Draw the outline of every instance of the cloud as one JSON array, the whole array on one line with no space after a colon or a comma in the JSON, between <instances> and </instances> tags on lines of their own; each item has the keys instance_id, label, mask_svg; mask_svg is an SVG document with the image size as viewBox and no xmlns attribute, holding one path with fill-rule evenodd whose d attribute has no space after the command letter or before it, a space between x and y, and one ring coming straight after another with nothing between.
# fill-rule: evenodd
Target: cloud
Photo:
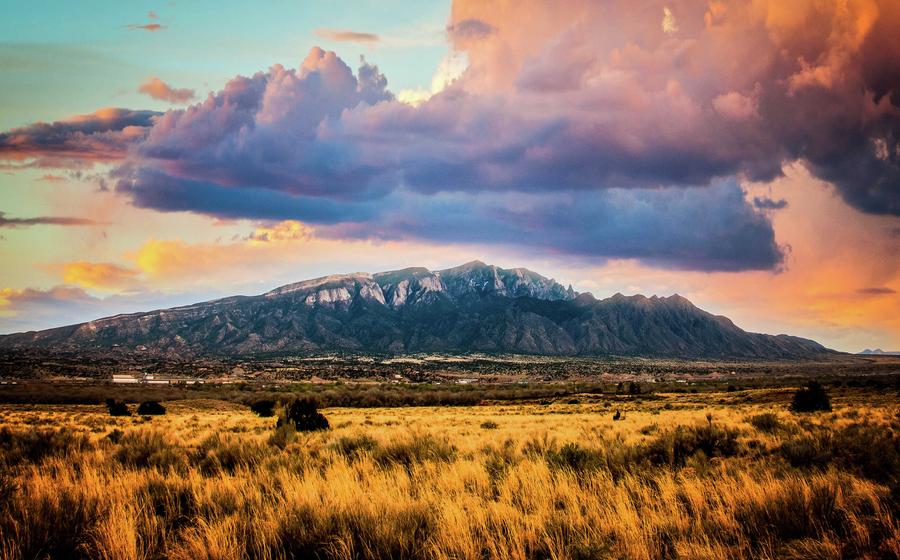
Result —
<instances>
[{"instance_id":1,"label":"cloud","mask_svg":"<svg viewBox=\"0 0 900 560\"><path fill-rule=\"evenodd\" d=\"M321 28L315 30L316 36L329 41L360 43L370 45L378 43L380 39L378 35L373 33L345 30L329 29Z\"/></svg>"},{"instance_id":2,"label":"cloud","mask_svg":"<svg viewBox=\"0 0 900 560\"><path fill-rule=\"evenodd\" d=\"M894 289L883 287L870 287L868 288L862 288L857 290L857 293L863 295L871 296L888 295L892 295L898 293Z\"/></svg>"},{"instance_id":3,"label":"cloud","mask_svg":"<svg viewBox=\"0 0 900 560\"><path fill-rule=\"evenodd\" d=\"M77 286L82 288L116 292L137 288L139 271L112 263L97 263L82 261L77 261L51 267L59 272L65 284Z\"/></svg>"},{"instance_id":4,"label":"cloud","mask_svg":"<svg viewBox=\"0 0 900 560\"><path fill-rule=\"evenodd\" d=\"M667 7L663 7L663 17L661 25L663 32L670 35L678 32L679 29L674 15L671 10Z\"/></svg>"},{"instance_id":5,"label":"cloud","mask_svg":"<svg viewBox=\"0 0 900 560\"><path fill-rule=\"evenodd\" d=\"M130 30L141 30L149 32L157 32L166 29L164 25L157 23L149 23L145 24L130 24L126 27Z\"/></svg>"},{"instance_id":6,"label":"cloud","mask_svg":"<svg viewBox=\"0 0 900 560\"><path fill-rule=\"evenodd\" d=\"M276 66L248 77L238 76L198 104L165 112L116 152L115 190L138 206L165 211L190 211L225 219L302 220L334 236L458 240L539 247L545 251L593 258L637 258L675 268L706 270L780 269L785 254L775 240L770 215L778 201L750 203L737 185L780 178L786 165L800 161L815 177L831 182L846 202L867 213L900 216L900 46L894 38L900 7L887 0L853 0L844 4L802 0L791 10L774 0L683 1L676 5L678 33L668 33L660 24L659 5L643 6L623 0L604 2L521 0L513 11L505 2L454 1L448 31L456 60L466 61L465 69L433 95L395 99L379 69L363 61L356 73L334 53L314 48L298 68ZM681 244L655 239L659 230Z\"/></svg>"},{"instance_id":7,"label":"cloud","mask_svg":"<svg viewBox=\"0 0 900 560\"><path fill-rule=\"evenodd\" d=\"M165 101L176 104L183 104L188 102L194 98L195 92L193 89L181 88L174 88L162 81L159 77L151 76L144 81L138 89L139 92L146 94L155 99Z\"/></svg>"},{"instance_id":8,"label":"cloud","mask_svg":"<svg viewBox=\"0 0 900 560\"><path fill-rule=\"evenodd\" d=\"M196 302L198 297L197 293L186 293L171 295L153 292L143 292L123 295L115 294L104 297L95 297L78 286L60 285L48 289L26 288L22 289L0 288L0 333L8 333L42 329L78 323L91 319L119 314L164 308Z\"/></svg>"},{"instance_id":9,"label":"cloud","mask_svg":"<svg viewBox=\"0 0 900 560\"><path fill-rule=\"evenodd\" d=\"M776 210L785 208L788 205L787 200L783 199L776 200L766 197L754 197L753 203L756 208L766 210Z\"/></svg>"},{"instance_id":10,"label":"cloud","mask_svg":"<svg viewBox=\"0 0 900 560\"><path fill-rule=\"evenodd\" d=\"M0 160L16 166L71 168L85 167L97 163L105 163L122 160L129 145L142 139L155 119L160 113L152 111L137 111L115 108L104 108L93 113L51 123L38 123L0 133Z\"/></svg>"},{"instance_id":11,"label":"cloud","mask_svg":"<svg viewBox=\"0 0 900 560\"><path fill-rule=\"evenodd\" d=\"M0 212L0 228L10 228L27 227L37 225L81 226L103 225L104 224L90 219L73 217L46 216L27 218L8 218L4 212Z\"/></svg>"},{"instance_id":12,"label":"cloud","mask_svg":"<svg viewBox=\"0 0 900 560\"><path fill-rule=\"evenodd\" d=\"M38 180L38 181L50 183L62 183L67 181L67 179L61 175L49 174L43 174Z\"/></svg>"},{"instance_id":13,"label":"cloud","mask_svg":"<svg viewBox=\"0 0 900 560\"><path fill-rule=\"evenodd\" d=\"M476 18L469 18L451 24L447 26L447 33L453 39L459 41L482 39L492 34L495 30L494 26Z\"/></svg>"}]
</instances>

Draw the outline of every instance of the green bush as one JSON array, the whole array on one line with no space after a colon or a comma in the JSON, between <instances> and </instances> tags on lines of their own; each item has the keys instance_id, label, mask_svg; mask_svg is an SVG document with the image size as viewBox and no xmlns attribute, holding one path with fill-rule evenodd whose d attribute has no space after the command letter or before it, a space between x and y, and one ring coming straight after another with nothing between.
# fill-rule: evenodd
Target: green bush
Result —
<instances>
[{"instance_id":1,"label":"green bush","mask_svg":"<svg viewBox=\"0 0 900 560\"><path fill-rule=\"evenodd\" d=\"M791 406L791 410L795 412L807 412L828 411L832 410L829 397L824 387L816 381L811 381L806 388L800 390L795 393Z\"/></svg>"},{"instance_id":2,"label":"green bush","mask_svg":"<svg viewBox=\"0 0 900 560\"><path fill-rule=\"evenodd\" d=\"M272 417L274 414L274 409L276 404L274 400L265 399L255 401L250 404L250 409L256 414L261 417Z\"/></svg>"},{"instance_id":3,"label":"green bush","mask_svg":"<svg viewBox=\"0 0 900 560\"><path fill-rule=\"evenodd\" d=\"M289 425L300 432L327 430L329 427L329 422L317 409L317 403L311 399L296 399L285 406L277 422L277 428L285 425Z\"/></svg>"},{"instance_id":4,"label":"green bush","mask_svg":"<svg viewBox=\"0 0 900 560\"><path fill-rule=\"evenodd\" d=\"M164 415L166 412L166 408L156 401L142 401L137 410L138 415L144 416L157 415Z\"/></svg>"},{"instance_id":5,"label":"green bush","mask_svg":"<svg viewBox=\"0 0 900 560\"><path fill-rule=\"evenodd\" d=\"M124 401L119 401L111 398L107 398L105 403L111 416L131 416L131 412L128 406Z\"/></svg>"}]
</instances>

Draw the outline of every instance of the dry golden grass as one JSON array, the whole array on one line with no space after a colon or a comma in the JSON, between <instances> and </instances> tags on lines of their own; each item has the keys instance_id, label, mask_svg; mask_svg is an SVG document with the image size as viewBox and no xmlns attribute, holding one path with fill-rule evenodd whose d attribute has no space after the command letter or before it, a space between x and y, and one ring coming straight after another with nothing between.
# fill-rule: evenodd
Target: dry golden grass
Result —
<instances>
[{"instance_id":1,"label":"dry golden grass","mask_svg":"<svg viewBox=\"0 0 900 560\"><path fill-rule=\"evenodd\" d=\"M899 557L897 461L900 426L896 396L848 393L835 399L835 412L796 416L785 409L790 395L782 391L763 397L745 394L667 395L651 400L604 400L459 408L325 409L333 429L279 441L272 438L274 419L254 417L246 408L216 401L169 401L167 415L151 419L110 417L100 406L4 406L0 412L0 557L11 559L53 558L170 559L310 558L561 559L616 558L895 558ZM613 421L617 409L625 419Z\"/></svg>"}]
</instances>

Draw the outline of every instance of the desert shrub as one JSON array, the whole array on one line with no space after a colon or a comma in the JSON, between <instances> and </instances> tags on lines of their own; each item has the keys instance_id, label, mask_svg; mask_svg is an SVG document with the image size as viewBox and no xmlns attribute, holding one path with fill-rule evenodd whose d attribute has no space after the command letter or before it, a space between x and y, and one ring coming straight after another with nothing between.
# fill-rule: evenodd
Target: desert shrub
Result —
<instances>
[{"instance_id":1,"label":"desert shrub","mask_svg":"<svg viewBox=\"0 0 900 560\"><path fill-rule=\"evenodd\" d=\"M823 430L791 438L783 443L778 449L781 455L794 467L811 468L824 468L831 464L835 464L845 470L857 473L867 478L894 486L900 484L900 436L888 426L868 423L855 423L833 431Z\"/></svg>"},{"instance_id":2,"label":"desert shrub","mask_svg":"<svg viewBox=\"0 0 900 560\"><path fill-rule=\"evenodd\" d=\"M283 450L296 439L296 430L291 424L283 424L276 427L272 434L268 440L268 444Z\"/></svg>"},{"instance_id":3,"label":"desert shrub","mask_svg":"<svg viewBox=\"0 0 900 560\"><path fill-rule=\"evenodd\" d=\"M105 436L105 437L114 444L118 444L121 440L124 433L121 429L114 429Z\"/></svg>"},{"instance_id":4,"label":"desert shrub","mask_svg":"<svg viewBox=\"0 0 900 560\"><path fill-rule=\"evenodd\" d=\"M125 402L110 398L106 399L105 403L111 416L131 416L131 412L128 406Z\"/></svg>"},{"instance_id":5,"label":"desert shrub","mask_svg":"<svg viewBox=\"0 0 900 560\"><path fill-rule=\"evenodd\" d=\"M115 459L124 465L135 468L155 468L162 471L173 470L181 472L187 467L187 458L184 450L172 442L163 432L146 430L133 430L125 433L120 439L119 446L114 455Z\"/></svg>"},{"instance_id":6,"label":"desert shrub","mask_svg":"<svg viewBox=\"0 0 900 560\"><path fill-rule=\"evenodd\" d=\"M675 467L683 467L687 460L699 452L703 453L706 457L728 457L736 455L739 451L738 436L738 430L727 427L721 427L711 422L701 426L678 426L673 430L663 432L642 446L638 453L655 465L667 465Z\"/></svg>"},{"instance_id":7,"label":"desert shrub","mask_svg":"<svg viewBox=\"0 0 900 560\"><path fill-rule=\"evenodd\" d=\"M166 412L166 408L156 401L142 401L137 410L137 414L142 416L157 415L164 415Z\"/></svg>"},{"instance_id":8,"label":"desert shrub","mask_svg":"<svg viewBox=\"0 0 900 560\"><path fill-rule=\"evenodd\" d=\"M832 410L829 397L824 387L816 381L811 381L806 388L800 390L795 393L791 406L791 410L795 412L807 412L828 411Z\"/></svg>"},{"instance_id":9,"label":"desert shrub","mask_svg":"<svg viewBox=\"0 0 900 560\"><path fill-rule=\"evenodd\" d=\"M367 434L361 434L357 436L343 436L337 439L332 445L337 452L351 460L355 460L361 455L374 452L379 446L378 441Z\"/></svg>"},{"instance_id":10,"label":"desert shrub","mask_svg":"<svg viewBox=\"0 0 900 560\"><path fill-rule=\"evenodd\" d=\"M86 488L68 484L41 488L40 479L25 479L19 490L3 505L4 515L0 515L0 557L14 559L72 559L91 558L85 551L90 542L91 532L102 515L103 505L97 493Z\"/></svg>"},{"instance_id":11,"label":"desert shrub","mask_svg":"<svg viewBox=\"0 0 900 560\"><path fill-rule=\"evenodd\" d=\"M480 427L483 429L489 430L493 430L498 428L498 424L494 421L490 420L488 420L481 423Z\"/></svg>"},{"instance_id":12,"label":"desert shrub","mask_svg":"<svg viewBox=\"0 0 900 560\"><path fill-rule=\"evenodd\" d=\"M373 455L377 462L383 465L396 464L409 468L416 464L427 461L440 462L446 462L451 460L455 457L456 449L446 437L439 437L429 434L413 434L405 439L391 442L376 449Z\"/></svg>"},{"instance_id":13,"label":"desert shrub","mask_svg":"<svg viewBox=\"0 0 900 560\"><path fill-rule=\"evenodd\" d=\"M748 420L750 424L760 431L768 433L772 433L776 431L781 427L781 423L777 415L773 413L763 413L750 417Z\"/></svg>"},{"instance_id":14,"label":"desert shrub","mask_svg":"<svg viewBox=\"0 0 900 560\"><path fill-rule=\"evenodd\" d=\"M641 389L641 385L637 382L629 382L628 389L628 393L631 395L637 395L641 394L642 390Z\"/></svg>"},{"instance_id":15,"label":"desert shrub","mask_svg":"<svg viewBox=\"0 0 900 560\"><path fill-rule=\"evenodd\" d=\"M250 404L250 409L256 414L261 417L272 417L274 414L274 409L276 404L274 400L265 399L255 401Z\"/></svg>"},{"instance_id":16,"label":"desert shrub","mask_svg":"<svg viewBox=\"0 0 900 560\"><path fill-rule=\"evenodd\" d=\"M561 469L568 469L577 473L581 473L601 468L605 463L601 455L598 451L585 448L576 443L569 442L565 444L560 448L551 452L546 455L547 464L552 468Z\"/></svg>"},{"instance_id":17,"label":"desert shrub","mask_svg":"<svg viewBox=\"0 0 900 560\"><path fill-rule=\"evenodd\" d=\"M297 399L285 405L279 418L277 423L277 427L289 425L299 432L326 430L329 428L329 422L317 409L317 403L311 399Z\"/></svg>"},{"instance_id":18,"label":"desert shrub","mask_svg":"<svg viewBox=\"0 0 900 560\"><path fill-rule=\"evenodd\" d=\"M557 451L559 447L556 438L545 432L540 435L532 435L524 444L522 450L523 454L530 456L544 457Z\"/></svg>"},{"instance_id":19,"label":"desert shrub","mask_svg":"<svg viewBox=\"0 0 900 560\"><path fill-rule=\"evenodd\" d=\"M241 468L250 469L254 467L262 461L267 453L264 447L255 441L239 440L224 438L217 433L204 439L193 454L191 460L203 474L214 475L223 472L233 474Z\"/></svg>"},{"instance_id":20,"label":"desert shrub","mask_svg":"<svg viewBox=\"0 0 900 560\"><path fill-rule=\"evenodd\" d=\"M900 435L887 426L867 423L859 423L849 425L838 431L833 439L834 453L844 467L848 469L855 469L864 476L879 482L897 484L900 480Z\"/></svg>"},{"instance_id":21,"label":"desert shrub","mask_svg":"<svg viewBox=\"0 0 900 560\"><path fill-rule=\"evenodd\" d=\"M14 431L5 426L0 431L0 467L18 465L22 463L40 463L43 459L53 456L64 456L89 449L93 446L88 435L74 432L65 428L22 431Z\"/></svg>"},{"instance_id":22,"label":"desert shrub","mask_svg":"<svg viewBox=\"0 0 900 560\"><path fill-rule=\"evenodd\" d=\"M496 497L499 492L499 484L505 477L510 467L519 462L519 456L516 451L516 445L514 440L510 439L506 439L501 445L487 445L481 450L484 457L484 466L489 478L492 494Z\"/></svg>"}]
</instances>

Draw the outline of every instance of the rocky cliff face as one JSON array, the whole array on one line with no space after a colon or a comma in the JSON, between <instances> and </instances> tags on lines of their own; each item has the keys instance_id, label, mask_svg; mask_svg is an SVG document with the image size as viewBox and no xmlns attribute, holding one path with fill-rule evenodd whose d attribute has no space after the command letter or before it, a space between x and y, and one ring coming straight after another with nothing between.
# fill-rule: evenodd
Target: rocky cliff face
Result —
<instances>
[{"instance_id":1,"label":"rocky cliff face","mask_svg":"<svg viewBox=\"0 0 900 560\"><path fill-rule=\"evenodd\" d=\"M701 311L683 297L614 296L600 301L526 269L503 269L476 261L455 268L433 271L421 267L375 274L361 273L337 275L286 285L259 296L228 298L184 307L112 317L56 329L0 337L0 348L36 347L75 350L115 349L182 357L217 354L314 353L336 351L403 353L408 352L484 352L562 355L628 355L685 357L786 358L810 357L828 351L816 342L784 335L772 336L744 332L727 319Z\"/></svg>"}]
</instances>

